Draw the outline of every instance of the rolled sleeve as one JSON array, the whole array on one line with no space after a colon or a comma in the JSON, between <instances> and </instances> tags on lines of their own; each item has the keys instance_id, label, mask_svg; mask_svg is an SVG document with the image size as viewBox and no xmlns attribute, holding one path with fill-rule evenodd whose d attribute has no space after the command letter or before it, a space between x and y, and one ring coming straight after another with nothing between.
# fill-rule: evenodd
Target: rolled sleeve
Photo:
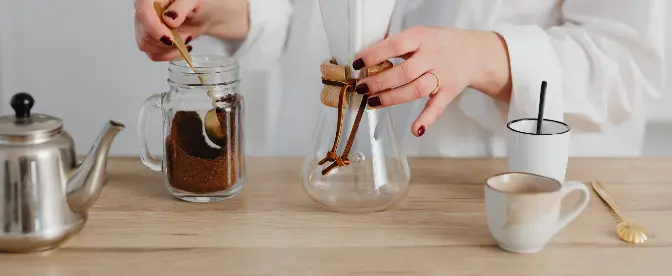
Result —
<instances>
[{"instance_id":1,"label":"rolled sleeve","mask_svg":"<svg viewBox=\"0 0 672 276\"><path fill-rule=\"evenodd\" d=\"M546 118L568 122L574 130L584 132L599 132L612 126L626 122L636 113L645 111L647 105L660 97L665 71L663 55L664 21L666 11L665 0L631 1L621 0L606 7L594 1L567 0L562 7L565 23L545 29L537 25L502 25L495 29L506 41L509 53L512 83L512 95L510 104L496 103L483 95L467 95L461 109L488 128L497 128L496 124L505 124L504 117L508 120L536 116L538 107L541 82L548 81L544 114ZM489 102L495 109L479 114L469 110L473 101Z\"/></svg>"},{"instance_id":2,"label":"rolled sleeve","mask_svg":"<svg viewBox=\"0 0 672 276\"><path fill-rule=\"evenodd\" d=\"M512 89L511 100L507 116L509 121L521 118L533 118L537 116L542 82L547 81L544 114L545 118L564 121L563 110L562 67L557 58L556 53L545 32L539 26L515 26L507 28L502 28L496 31L506 40L510 61L510 72L512 80Z\"/></svg>"},{"instance_id":3,"label":"rolled sleeve","mask_svg":"<svg viewBox=\"0 0 672 276\"><path fill-rule=\"evenodd\" d=\"M537 113L542 80L547 82L545 111L545 118L563 121L563 103L560 65L544 31L537 26L531 25L529 26L515 26L498 29L497 32L506 40L510 62L510 72L512 80L511 102L507 103L493 99L484 94L474 90L466 92L461 98L460 107L466 115L479 122L483 127L496 132L501 132L506 129L506 122L521 118L535 118Z\"/></svg>"}]
</instances>

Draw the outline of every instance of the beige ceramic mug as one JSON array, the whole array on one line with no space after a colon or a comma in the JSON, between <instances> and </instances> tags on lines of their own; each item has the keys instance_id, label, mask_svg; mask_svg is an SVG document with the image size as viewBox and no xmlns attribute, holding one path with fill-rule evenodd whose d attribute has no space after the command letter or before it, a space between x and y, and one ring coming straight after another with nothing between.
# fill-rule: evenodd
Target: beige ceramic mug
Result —
<instances>
[{"instance_id":1,"label":"beige ceramic mug","mask_svg":"<svg viewBox=\"0 0 672 276\"><path fill-rule=\"evenodd\" d=\"M586 208L590 196L588 188L581 182L567 182L563 184L552 178L526 173L511 172L492 176L486 181L485 188L486 220L491 233L501 248L507 251L518 253L534 253L540 251L551 238L573 220ZM566 213L560 213L561 203L565 196L574 191L578 191L582 194Z\"/></svg>"}]
</instances>

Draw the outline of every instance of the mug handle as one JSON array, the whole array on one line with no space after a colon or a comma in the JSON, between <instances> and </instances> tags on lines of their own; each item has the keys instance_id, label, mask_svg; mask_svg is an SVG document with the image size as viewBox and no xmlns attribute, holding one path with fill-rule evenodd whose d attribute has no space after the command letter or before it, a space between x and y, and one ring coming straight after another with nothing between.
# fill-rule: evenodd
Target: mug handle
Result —
<instances>
[{"instance_id":1,"label":"mug handle","mask_svg":"<svg viewBox=\"0 0 672 276\"><path fill-rule=\"evenodd\" d=\"M155 171L162 171L162 160L153 157L149 151L147 141L147 137L146 132L149 121L148 120L148 116L152 111L156 109L160 109L161 105L161 101L163 93L151 95L144 103L141 108L137 127L137 131L140 154L141 159L144 165Z\"/></svg>"},{"instance_id":2,"label":"mug handle","mask_svg":"<svg viewBox=\"0 0 672 276\"><path fill-rule=\"evenodd\" d=\"M581 192L581 196L574 204L571 209L562 214L559 219L556 230L556 233L565 228L567 224L576 218L587 206L589 202L590 193L586 185L578 181L571 181L563 184L560 201L562 200L570 193L577 190Z\"/></svg>"}]
</instances>

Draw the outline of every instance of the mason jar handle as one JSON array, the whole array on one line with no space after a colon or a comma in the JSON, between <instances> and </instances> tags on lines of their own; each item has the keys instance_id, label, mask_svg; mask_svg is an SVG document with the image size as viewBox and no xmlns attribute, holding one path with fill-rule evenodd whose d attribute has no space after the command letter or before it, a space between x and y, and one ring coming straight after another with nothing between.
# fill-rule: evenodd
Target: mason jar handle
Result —
<instances>
[{"instance_id":1,"label":"mason jar handle","mask_svg":"<svg viewBox=\"0 0 672 276\"><path fill-rule=\"evenodd\" d=\"M149 121L148 120L149 114L154 110L160 108L161 104L162 94L154 94L147 99L143 104L141 108L137 127L137 131L140 154L141 159L144 165L155 171L162 171L162 160L153 157L149 151L146 132Z\"/></svg>"}]
</instances>

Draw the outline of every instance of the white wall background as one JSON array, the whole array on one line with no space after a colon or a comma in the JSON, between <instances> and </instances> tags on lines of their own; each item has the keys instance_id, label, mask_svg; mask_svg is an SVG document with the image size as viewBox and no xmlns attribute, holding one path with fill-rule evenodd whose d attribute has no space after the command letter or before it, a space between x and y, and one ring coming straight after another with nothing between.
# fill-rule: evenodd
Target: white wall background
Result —
<instances>
[{"instance_id":1,"label":"white wall background","mask_svg":"<svg viewBox=\"0 0 672 276\"><path fill-rule=\"evenodd\" d=\"M9 100L14 93L22 91L31 93L36 99L35 112L53 115L63 119L67 129L76 140L78 153L86 151L106 121L112 119L125 123L127 127L115 141L111 153L115 155L137 155L136 123L140 106L149 95L167 90L167 67L165 63L153 63L137 50L134 38L133 15L133 1L81 1L0 0L0 114L10 114ZM651 121L659 122L658 126L672 125L672 108L671 81L667 85L664 97L651 110ZM659 143L645 146L649 152L663 150L665 139L659 136L672 133L663 131L652 131L648 140ZM149 130L155 143L151 148L158 154L160 140L160 130L159 115L150 118L156 122L156 127ZM248 100L253 91L264 88L250 81L243 81L242 88ZM672 56L672 34L666 39L669 43L667 56ZM669 58L668 75L672 77L672 58ZM252 72L241 72L243 78L250 79ZM248 135L250 144L254 144L253 135ZM668 18L669 25L672 31L672 19ZM255 116L250 111L246 116Z\"/></svg>"}]
</instances>

